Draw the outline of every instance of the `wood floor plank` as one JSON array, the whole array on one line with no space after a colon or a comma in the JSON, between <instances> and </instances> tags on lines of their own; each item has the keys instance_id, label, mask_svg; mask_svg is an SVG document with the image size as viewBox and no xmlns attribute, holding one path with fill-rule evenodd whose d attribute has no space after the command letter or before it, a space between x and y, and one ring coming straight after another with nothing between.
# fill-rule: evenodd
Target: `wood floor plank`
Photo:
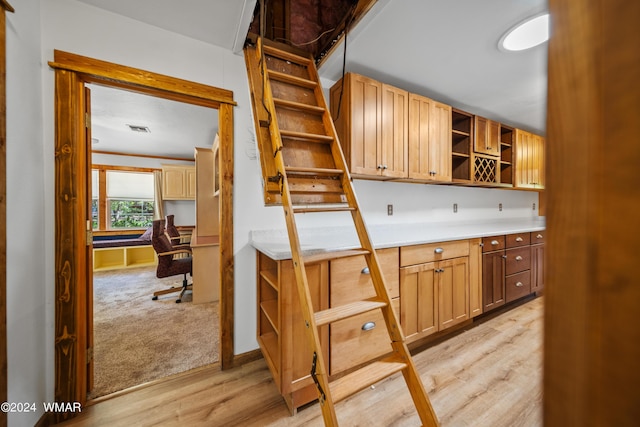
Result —
<instances>
[{"instance_id":1,"label":"wood floor plank","mask_svg":"<svg viewBox=\"0 0 640 427\"><path fill-rule=\"evenodd\" d=\"M477 325L445 341L424 350L414 356L414 360L442 426L542 427L542 354L543 298L537 298ZM84 408L81 416L60 425L67 426L213 426L324 426L319 405L313 404L291 417L263 359L227 371L205 368ZM402 376L397 374L335 405L341 425L358 426L414 426L420 423Z\"/></svg>"}]
</instances>

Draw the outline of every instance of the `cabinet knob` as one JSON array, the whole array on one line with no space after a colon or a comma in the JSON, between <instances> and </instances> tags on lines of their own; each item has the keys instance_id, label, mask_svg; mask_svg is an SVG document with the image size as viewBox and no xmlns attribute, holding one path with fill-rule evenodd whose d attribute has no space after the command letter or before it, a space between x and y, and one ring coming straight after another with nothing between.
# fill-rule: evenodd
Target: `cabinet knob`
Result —
<instances>
[{"instance_id":1,"label":"cabinet knob","mask_svg":"<svg viewBox=\"0 0 640 427\"><path fill-rule=\"evenodd\" d=\"M380 165L377 165L377 169L383 169L383 165L382 164L378 164Z\"/></svg>"},{"instance_id":2,"label":"cabinet knob","mask_svg":"<svg viewBox=\"0 0 640 427\"><path fill-rule=\"evenodd\" d=\"M517 261L521 261L523 259L522 256L516 256L515 259Z\"/></svg>"},{"instance_id":3,"label":"cabinet knob","mask_svg":"<svg viewBox=\"0 0 640 427\"><path fill-rule=\"evenodd\" d=\"M384 170L388 169L388 166L387 165L383 165L383 169L386 169Z\"/></svg>"},{"instance_id":4,"label":"cabinet knob","mask_svg":"<svg viewBox=\"0 0 640 427\"><path fill-rule=\"evenodd\" d=\"M492 240L491 243L491 245L499 245L499 241L495 240Z\"/></svg>"},{"instance_id":5,"label":"cabinet knob","mask_svg":"<svg viewBox=\"0 0 640 427\"><path fill-rule=\"evenodd\" d=\"M535 237L538 239L542 239L544 237L540 234L539 234Z\"/></svg>"},{"instance_id":6,"label":"cabinet knob","mask_svg":"<svg viewBox=\"0 0 640 427\"><path fill-rule=\"evenodd\" d=\"M515 240L517 241L515 242L522 242L523 240L523 238L518 236Z\"/></svg>"},{"instance_id":7,"label":"cabinet knob","mask_svg":"<svg viewBox=\"0 0 640 427\"><path fill-rule=\"evenodd\" d=\"M518 282L514 285L517 287L521 287L525 285L521 282Z\"/></svg>"},{"instance_id":8,"label":"cabinet knob","mask_svg":"<svg viewBox=\"0 0 640 427\"><path fill-rule=\"evenodd\" d=\"M506 260L507 259L507 255L502 255L502 258Z\"/></svg>"},{"instance_id":9,"label":"cabinet knob","mask_svg":"<svg viewBox=\"0 0 640 427\"><path fill-rule=\"evenodd\" d=\"M374 329L376 325L376 323L374 322L367 322L363 324L361 328L364 331L369 331Z\"/></svg>"},{"instance_id":10,"label":"cabinet knob","mask_svg":"<svg viewBox=\"0 0 640 427\"><path fill-rule=\"evenodd\" d=\"M361 270L361 274L370 274L370 270L369 267L365 267Z\"/></svg>"},{"instance_id":11,"label":"cabinet knob","mask_svg":"<svg viewBox=\"0 0 640 427\"><path fill-rule=\"evenodd\" d=\"M442 254L444 251L444 249L440 247L436 248L435 247L434 253L438 254Z\"/></svg>"},{"instance_id":12,"label":"cabinet knob","mask_svg":"<svg viewBox=\"0 0 640 427\"><path fill-rule=\"evenodd\" d=\"M479 247L484 247L484 243L479 243Z\"/></svg>"}]
</instances>

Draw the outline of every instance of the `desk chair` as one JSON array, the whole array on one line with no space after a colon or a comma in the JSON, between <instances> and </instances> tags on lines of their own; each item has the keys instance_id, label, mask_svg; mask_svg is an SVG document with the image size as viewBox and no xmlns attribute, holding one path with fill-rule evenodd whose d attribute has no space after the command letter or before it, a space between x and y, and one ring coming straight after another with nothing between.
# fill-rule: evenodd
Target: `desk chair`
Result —
<instances>
[{"instance_id":1,"label":"desk chair","mask_svg":"<svg viewBox=\"0 0 640 427\"><path fill-rule=\"evenodd\" d=\"M180 292L179 298L175 301L179 304L185 292L192 289L192 284L188 284L187 278L187 274L192 275L192 262L191 251L186 249L175 249L172 245L164 231L164 220L153 220L152 245L158 256L158 264L156 273L156 277L161 278L182 274L184 277L182 287L176 287L154 292L152 300L157 300L159 295L162 295L175 292ZM182 255L183 257L176 257L176 255Z\"/></svg>"},{"instance_id":2,"label":"desk chair","mask_svg":"<svg viewBox=\"0 0 640 427\"><path fill-rule=\"evenodd\" d=\"M189 241L188 236L184 236L180 234L180 233L174 224L174 214L169 215L165 216L165 230L168 235L172 245L177 248L178 246L182 246L189 247Z\"/></svg>"}]
</instances>

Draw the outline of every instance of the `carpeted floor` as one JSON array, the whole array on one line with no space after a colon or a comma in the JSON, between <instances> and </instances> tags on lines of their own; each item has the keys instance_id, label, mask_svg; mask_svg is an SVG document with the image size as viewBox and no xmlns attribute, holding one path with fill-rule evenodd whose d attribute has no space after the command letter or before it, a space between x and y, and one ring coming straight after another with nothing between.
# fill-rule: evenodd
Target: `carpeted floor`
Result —
<instances>
[{"instance_id":1,"label":"carpeted floor","mask_svg":"<svg viewBox=\"0 0 640 427\"><path fill-rule=\"evenodd\" d=\"M163 295L156 301L151 300L153 292L173 286L181 286L182 276L160 279L155 278L155 266L99 272L94 273L94 388L90 397L95 398L170 375L213 363L218 360L219 330L218 303L193 304L190 290L186 293L179 305L175 303L178 293Z\"/></svg>"}]
</instances>

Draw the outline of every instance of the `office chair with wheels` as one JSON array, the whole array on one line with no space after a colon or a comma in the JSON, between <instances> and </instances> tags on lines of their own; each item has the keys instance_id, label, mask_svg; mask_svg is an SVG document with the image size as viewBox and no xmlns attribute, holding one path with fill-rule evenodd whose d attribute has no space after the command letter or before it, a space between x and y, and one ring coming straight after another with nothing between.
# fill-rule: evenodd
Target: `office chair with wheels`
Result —
<instances>
[{"instance_id":1,"label":"office chair with wheels","mask_svg":"<svg viewBox=\"0 0 640 427\"><path fill-rule=\"evenodd\" d=\"M186 249L175 249L172 245L164 231L164 220L153 220L152 245L158 256L158 264L156 272L156 277L161 278L182 274L184 277L182 287L176 287L154 292L152 300L157 300L159 295L162 295L175 292L180 292L179 298L175 301L179 304L185 292L192 289L192 284L188 284L187 278L187 274L192 275L192 262L191 251Z\"/></svg>"}]
</instances>

